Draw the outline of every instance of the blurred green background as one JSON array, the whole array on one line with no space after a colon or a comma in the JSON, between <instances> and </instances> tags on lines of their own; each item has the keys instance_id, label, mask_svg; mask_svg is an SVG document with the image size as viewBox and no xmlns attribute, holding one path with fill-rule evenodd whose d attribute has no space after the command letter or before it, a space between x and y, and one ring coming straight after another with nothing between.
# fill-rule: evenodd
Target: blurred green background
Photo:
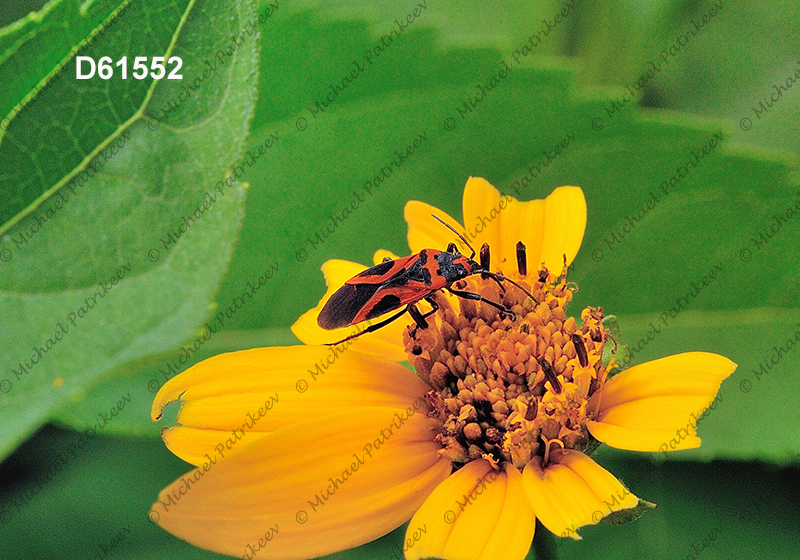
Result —
<instances>
[{"instance_id":1,"label":"blurred green background","mask_svg":"<svg viewBox=\"0 0 800 560\"><path fill-rule=\"evenodd\" d=\"M570 277L581 285L571 312L592 304L618 316L623 336L639 362L693 349L722 353L740 366L722 385L719 406L699 426L702 448L664 456L599 450L596 459L657 508L630 525L586 527L581 542L555 543L559 558L690 558L712 532L718 536L697 558L796 558L800 549L798 482L800 459L800 351L792 341L800 337L800 216L789 211L800 199L797 163L800 131L800 6L796 1L545 1L273 2L104 1L6 2L0 8L0 118L0 308L0 558L94 558L113 541L116 558L212 558L149 523L146 514L158 491L190 468L166 450L158 434L171 415L155 425L149 421L149 405L170 364L187 365L224 351L297 342L287 327L325 292L319 265L333 257L368 263L377 247L407 255L402 207L411 198L434 204L460 219L461 192L468 176L483 176L506 194L568 134L570 146L519 191L521 200L542 198L561 184L581 185L586 195L589 225ZM76 80L71 48L88 57L181 56L183 80ZM270 266L278 270L196 353L184 351ZM331 558L394 558L404 533L396 531L376 542ZM369 196L362 187L421 133L425 142ZM366 201L321 242L316 237L353 199L356 190ZM714 138L715 147L665 192L660 188ZM363 68L324 110L311 109L359 65ZM124 397L130 402L92 438L83 434ZM421 3L420 16L389 44L380 40ZM680 310L678 301L715 268L716 278ZM245 26L260 13L271 13L255 38ZM124 267L129 269L108 294L97 291ZM35 365L29 360L49 338L55 340ZM651 322L661 331L650 342Z\"/></svg>"}]
</instances>

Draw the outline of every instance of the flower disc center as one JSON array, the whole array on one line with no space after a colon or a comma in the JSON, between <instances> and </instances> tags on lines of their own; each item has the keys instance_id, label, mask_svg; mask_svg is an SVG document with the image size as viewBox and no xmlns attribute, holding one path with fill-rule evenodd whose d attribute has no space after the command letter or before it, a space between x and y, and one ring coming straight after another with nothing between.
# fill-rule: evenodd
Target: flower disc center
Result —
<instances>
[{"instance_id":1,"label":"flower disc center","mask_svg":"<svg viewBox=\"0 0 800 560\"><path fill-rule=\"evenodd\" d=\"M582 313L582 327L566 314L565 309L573 294L574 286L543 269L534 281L520 281L535 297L539 304L510 283L505 283L505 293L497 283L478 279L457 283L454 287L460 290L475 288L480 295L513 311L516 317L510 317L488 304L459 298L456 312L442 292L435 295L440 308L435 321L431 317L428 329L419 329L412 325L406 329L404 338L410 364L434 389L428 396L434 412L444 425L437 439L442 445L442 454L458 465L483 457L496 466L507 461L522 469L537 454L546 464L550 452L557 448L584 450L593 443L585 425L590 397L601 387L607 376L601 358L607 334L602 325L602 309L588 307Z\"/></svg>"}]
</instances>

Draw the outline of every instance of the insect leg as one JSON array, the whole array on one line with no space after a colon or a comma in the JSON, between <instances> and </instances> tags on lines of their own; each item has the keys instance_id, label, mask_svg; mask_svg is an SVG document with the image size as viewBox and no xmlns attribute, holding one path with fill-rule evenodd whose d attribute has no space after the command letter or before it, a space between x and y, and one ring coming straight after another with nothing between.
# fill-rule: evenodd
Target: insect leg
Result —
<instances>
[{"instance_id":1,"label":"insect leg","mask_svg":"<svg viewBox=\"0 0 800 560\"><path fill-rule=\"evenodd\" d=\"M409 304L408 309L409 313L416 323L417 325L412 334L412 337L415 336L418 328L422 328L424 329L428 327L427 318L435 313L439 310L439 304L430 296L423 298L431 305L432 309L422 315L415 304Z\"/></svg>"},{"instance_id":2,"label":"insect leg","mask_svg":"<svg viewBox=\"0 0 800 560\"><path fill-rule=\"evenodd\" d=\"M326 343L327 346L334 346L361 336L370 332L373 332L389 324L399 318L408 311L413 304L411 304L396 314L378 323L371 325L362 331L356 333L334 343Z\"/></svg>"},{"instance_id":3,"label":"insect leg","mask_svg":"<svg viewBox=\"0 0 800 560\"><path fill-rule=\"evenodd\" d=\"M487 299L480 295L475 293L451 289L453 288L447 288L448 291L454 295L467 299L484 302L496 308L505 314L515 317L515 314L511 310L500 304Z\"/></svg>"},{"instance_id":4,"label":"insect leg","mask_svg":"<svg viewBox=\"0 0 800 560\"><path fill-rule=\"evenodd\" d=\"M422 315L413 303L409 307L409 312L412 317L420 328L427 328L427 323L426 318L436 313L440 309L438 304L431 296L427 296L423 299L431 305L432 309Z\"/></svg>"},{"instance_id":5,"label":"insect leg","mask_svg":"<svg viewBox=\"0 0 800 560\"><path fill-rule=\"evenodd\" d=\"M414 304L410 304L406 307L410 315L415 322L418 328L427 328L428 324L426 320L427 314L423 315L417 308Z\"/></svg>"}]
</instances>

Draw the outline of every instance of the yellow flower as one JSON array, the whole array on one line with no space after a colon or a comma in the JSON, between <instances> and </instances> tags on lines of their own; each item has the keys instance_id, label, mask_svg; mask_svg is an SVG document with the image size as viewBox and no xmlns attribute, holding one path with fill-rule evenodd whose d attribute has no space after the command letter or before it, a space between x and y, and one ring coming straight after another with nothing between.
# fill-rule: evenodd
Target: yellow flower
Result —
<instances>
[{"instance_id":1,"label":"yellow flower","mask_svg":"<svg viewBox=\"0 0 800 560\"><path fill-rule=\"evenodd\" d=\"M518 288L472 277L456 284L512 309L516 317L503 316L493 307L436 293L439 309L425 330L398 321L376 332L334 347L320 346L353 333L353 328L326 332L316 325L316 316L332 293L366 266L333 260L322 266L329 288L318 306L301 317L292 329L307 346L256 349L220 355L198 364L166 383L153 401L152 416L157 419L167 402L182 400L177 424L162 435L170 451L198 467L163 490L149 513L162 527L197 546L243 558L314 558L372 541L410 520L403 549L406 559L523 559L531 547L536 519L556 535L578 539L576 530L626 509L633 513L647 505L587 455L599 440L617 448L645 451L699 447L693 418L705 410L736 365L722 356L700 352L685 353L635 366L616 374L613 362L603 366L602 354L607 338L601 309L585 308L579 324L564 311L573 294L564 272L581 245L587 212L580 188L560 187L544 200L522 202L503 196L483 179L470 178L464 192L465 228L439 210L414 200L406 206L411 252L448 246L454 234L430 216L440 216L476 246L490 244L492 269L518 281L535 296L536 302ZM397 363L407 359L416 373ZM376 263L389 253L378 251Z\"/></svg>"}]
</instances>

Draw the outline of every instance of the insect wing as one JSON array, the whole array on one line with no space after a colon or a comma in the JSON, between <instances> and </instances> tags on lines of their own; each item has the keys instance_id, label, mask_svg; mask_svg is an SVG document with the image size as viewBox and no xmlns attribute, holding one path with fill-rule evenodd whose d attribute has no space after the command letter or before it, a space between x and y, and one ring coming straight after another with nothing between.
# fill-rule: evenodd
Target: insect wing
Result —
<instances>
[{"instance_id":1,"label":"insect wing","mask_svg":"<svg viewBox=\"0 0 800 560\"><path fill-rule=\"evenodd\" d=\"M394 260L386 261L373 266L356 275L345 283L349 285L374 284L378 286L403 276L410 267L419 259L419 255L417 254Z\"/></svg>"},{"instance_id":2,"label":"insect wing","mask_svg":"<svg viewBox=\"0 0 800 560\"><path fill-rule=\"evenodd\" d=\"M317 321L319 326L324 329L329 330L345 327L355 323L354 319L380 288L380 284L362 284L354 285L346 284L335 292L323 307L318 316Z\"/></svg>"},{"instance_id":3,"label":"insect wing","mask_svg":"<svg viewBox=\"0 0 800 560\"><path fill-rule=\"evenodd\" d=\"M377 317L406 305L420 300L439 286L432 287L430 273L424 266L435 250L425 250L418 254L378 264L360 273L349 280L332 295L321 311L318 317L319 326L328 330L344 327Z\"/></svg>"},{"instance_id":4,"label":"insect wing","mask_svg":"<svg viewBox=\"0 0 800 560\"><path fill-rule=\"evenodd\" d=\"M397 286L381 286L361 310L353 319L353 324L378 317L412 303L419 301L431 292L430 288L424 285L420 285L416 284Z\"/></svg>"}]
</instances>

